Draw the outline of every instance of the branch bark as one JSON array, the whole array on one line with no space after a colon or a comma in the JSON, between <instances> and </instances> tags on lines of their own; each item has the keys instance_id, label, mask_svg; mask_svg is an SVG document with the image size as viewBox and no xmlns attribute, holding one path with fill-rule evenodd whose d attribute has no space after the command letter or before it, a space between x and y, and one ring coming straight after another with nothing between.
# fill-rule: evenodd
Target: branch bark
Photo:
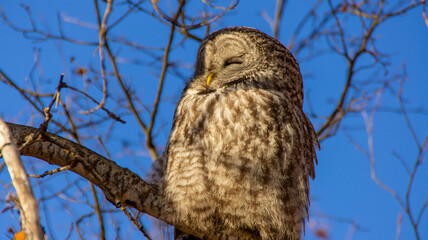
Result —
<instances>
[{"instance_id":1,"label":"branch bark","mask_svg":"<svg viewBox=\"0 0 428 240\"><path fill-rule=\"evenodd\" d=\"M115 162L108 159L79 144L53 134L47 133L41 136L32 137L40 131L35 128L11 123L7 123L18 146L25 144L25 148L19 149L22 155L38 158L51 164L63 167L69 166L69 170L79 175L97 185L103 192L108 200L117 207L124 206L130 207L159 219L178 228L184 232L197 236L201 235L189 227L173 221L174 217L162 214L163 203L165 202L158 193L158 190L128 169L118 166ZM34 138L33 142L28 143L26 142Z\"/></svg>"}]
</instances>

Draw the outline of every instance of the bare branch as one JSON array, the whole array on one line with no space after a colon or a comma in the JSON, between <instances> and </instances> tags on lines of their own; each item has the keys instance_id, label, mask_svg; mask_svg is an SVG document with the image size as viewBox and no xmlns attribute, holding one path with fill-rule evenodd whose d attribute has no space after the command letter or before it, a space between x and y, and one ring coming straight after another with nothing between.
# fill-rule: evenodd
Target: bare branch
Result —
<instances>
[{"instance_id":1,"label":"bare branch","mask_svg":"<svg viewBox=\"0 0 428 240\"><path fill-rule=\"evenodd\" d=\"M148 240L151 240L151 238L144 228L143 226L138 223L137 219L134 218L131 214L126 208L125 206L121 205L120 208L125 214L128 218L142 233Z\"/></svg>"},{"instance_id":2,"label":"bare branch","mask_svg":"<svg viewBox=\"0 0 428 240\"><path fill-rule=\"evenodd\" d=\"M383 189L391 194L399 203L403 209L406 209L405 204L396 192L395 190L385 184L377 178L376 172L375 155L374 148L373 131L374 115L376 111L376 107L374 107L369 116L366 111L362 111L362 113L361 113L364 119L364 122L368 136L368 145L369 151L370 167L371 177L374 182ZM378 98L379 101L380 96L380 92Z\"/></svg>"},{"instance_id":3,"label":"bare branch","mask_svg":"<svg viewBox=\"0 0 428 240\"><path fill-rule=\"evenodd\" d=\"M85 111L81 111L78 113L85 114L89 114L101 108L105 105L107 99L108 93L107 80L105 63L104 58L104 48L106 39L107 31L107 21L109 17L112 10L112 6L113 0L106 0L107 4L104 14L104 15L101 22L99 20L99 29L98 38L99 44L98 48L100 60L100 66L103 82L103 97L100 103L95 107L89 110ZM97 11L98 13L98 6L97 1L99 0L95 0Z\"/></svg>"},{"instance_id":4,"label":"bare branch","mask_svg":"<svg viewBox=\"0 0 428 240\"><path fill-rule=\"evenodd\" d=\"M63 83L63 87L66 88L68 88L81 94L95 103L99 106L100 106L101 109L107 113L109 117L115 120L124 124L127 122L123 120L112 112L108 110L108 109L103 106L105 105L97 102L99 101L96 100L88 94L76 88L70 86L65 83Z\"/></svg>"},{"instance_id":5,"label":"bare branch","mask_svg":"<svg viewBox=\"0 0 428 240\"><path fill-rule=\"evenodd\" d=\"M275 16L274 20L273 33L274 36L277 40L279 37L279 31L280 23L282 16L283 11L285 6L287 2L286 0L277 0L275 11Z\"/></svg>"},{"instance_id":6,"label":"bare branch","mask_svg":"<svg viewBox=\"0 0 428 240\"><path fill-rule=\"evenodd\" d=\"M238 4L240 0L231 0L231 2L229 6L225 8L221 8L224 10L209 20L206 20L196 24L188 25L184 25L171 18L160 9L157 4L159 0L151 0L152 4L152 5L155 10L163 19L176 26L182 28L189 29L194 29L199 28L203 26L211 24L211 23L216 21L219 19L228 11L235 8ZM186 0L182 0L180 1L184 1ZM215 7L213 8L217 8L219 7Z\"/></svg>"},{"instance_id":7,"label":"bare branch","mask_svg":"<svg viewBox=\"0 0 428 240\"><path fill-rule=\"evenodd\" d=\"M106 238L105 232L104 221L101 211L101 207L100 206L98 197L94 184L90 182L90 186L91 190L95 205L95 212L97 216L99 224L100 224L100 238L101 240L105 240Z\"/></svg>"},{"instance_id":8,"label":"bare branch","mask_svg":"<svg viewBox=\"0 0 428 240\"><path fill-rule=\"evenodd\" d=\"M400 238L402 226L402 224L403 214L401 213L399 213L397 217L396 230L396 238L394 239L399 240Z\"/></svg>"},{"instance_id":9,"label":"bare branch","mask_svg":"<svg viewBox=\"0 0 428 240\"><path fill-rule=\"evenodd\" d=\"M158 156L157 152L152 140L152 133L155 122L158 109L163 88L165 78L168 67L168 62L169 54L174 35L175 30L175 26L176 25L172 24L169 35L167 46L166 46L162 63L162 68L161 73L159 79L159 83L157 92L156 97L154 101L154 105L153 109L151 113L150 122L146 132L146 145L154 161ZM176 13L173 20L173 23L177 22L177 20L181 13L185 2L184 0L181 0Z\"/></svg>"},{"instance_id":10,"label":"bare branch","mask_svg":"<svg viewBox=\"0 0 428 240\"><path fill-rule=\"evenodd\" d=\"M26 11L29 16L31 25L32 25L32 29L27 29L21 28L13 24L6 16L2 8L0 6L0 17L5 21L7 25L13 29L18 32L21 32L26 38L33 39L39 41L43 41L55 39L56 40L61 40L81 45L95 46L99 44L96 42L91 42L78 40L71 38L68 37L62 34L61 35L57 35L46 32L40 30L36 27L35 22L31 15L30 10L28 6L25 6Z\"/></svg>"}]
</instances>

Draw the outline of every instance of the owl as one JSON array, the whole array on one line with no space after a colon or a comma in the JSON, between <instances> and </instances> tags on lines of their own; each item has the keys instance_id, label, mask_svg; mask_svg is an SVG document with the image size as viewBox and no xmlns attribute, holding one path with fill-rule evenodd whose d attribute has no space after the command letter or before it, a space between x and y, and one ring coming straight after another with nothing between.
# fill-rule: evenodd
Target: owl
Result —
<instances>
[{"instance_id":1,"label":"owl","mask_svg":"<svg viewBox=\"0 0 428 240\"><path fill-rule=\"evenodd\" d=\"M165 151L156 162L150 177L159 190L163 200L163 217L173 223L185 226L200 234L198 238L209 239L300 239L305 220L308 216L309 192L309 178L315 176L316 149L319 145L313 126L302 109L303 99L303 84L298 63L289 51L279 41L256 29L245 27L228 27L212 33L204 39L198 51L194 75L186 85L175 111L172 127Z\"/></svg>"}]
</instances>

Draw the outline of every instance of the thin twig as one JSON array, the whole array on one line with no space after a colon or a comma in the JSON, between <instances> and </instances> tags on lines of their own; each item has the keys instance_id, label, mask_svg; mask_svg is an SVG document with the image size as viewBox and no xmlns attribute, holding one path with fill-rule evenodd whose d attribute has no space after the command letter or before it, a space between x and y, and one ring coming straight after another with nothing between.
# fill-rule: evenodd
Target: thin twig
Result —
<instances>
[{"instance_id":1,"label":"thin twig","mask_svg":"<svg viewBox=\"0 0 428 240\"><path fill-rule=\"evenodd\" d=\"M334 216L324 213L320 212L312 211L312 215L314 215L318 217L329 219L336 222L347 223L353 226L357 231L368 232L369 230L368 228L361 225L355 220L342 217Z\"/></svg>"},{"instance_id":2,"label":"thin twig","mask_svg":"<svg viewBox=\"0 0 428 240\"><path fill-rule=\"evenodd\" d=\"M61 34L60 36L56 35L39 30L35 25L34 19L33 19L30 14L30 22L32 25L32 29L24 29L17 26L12 23L6 16L2 8L0 6L0 16L6 24L14 30L18 32L21 32L26 38L35 40L40 41L44 41L52 39L65 41L81 45L95 46L99 44L96 42L90 42L73 39L65 36ZM29 10L30 9L27 10L27 14Z\"/></svg>"},{"instance_id":3,"label":"thin twig","mask_svg":"<svg viewBox=\"0 0 428 240\"><path fill-rule=\"evenodd\" d=\"M99 22L99 31L98 38L99 44L98 48L100 60L101 76L102 74L103 84L103 97L101 101L98 105L91 109L86 111L79 111L79 113L84 114L90 114L101 108L105 105L107 99L108 93L108 89L107 82L108 84L106 73L106 68L104 58L104 48L106 39L107 31L107 21L112 11L112 6L113 0L106 0L107 4L104 14L104 15L101 22ZM98 10L98 5L97 7L97 12Z\"/></svg>"},{"instance_id":4,"label":"thin twig","mask_svg":"<svg viewBox=\"0 0 428 240\"><path fill-rule=\"evenodd\" d=\"M279 29L282 16L283 11L285 6L287 2L286 0L277 0L275 12L274 23L273 30L273 34L276 39L279 39Z\"/></svg>"},{"instance_id":5,"label":"thin twig","mask_svg":"<svg viewBox=\"0 0 428 240\"><path fill-rule=\"evenodd\" d=\"M120 74L119 71L116 61L115 57L112 52L109 46L109 44L107 40L105 40L104 45L104 47L107 52L108 56L113 68L115 77L118 82L123 94L125 95L128 106L140 126L143 130L144 132L148 130L146 125L141 118L136 108L131 95L124 83ZM99 11L97 10L96 12L98 21L101 22L101 17ZM97 1L99 0L94 0L94 2L96 9L98 9L98 5Z\"/></svg>"},{"instance_id":6,"label":"thin twig","mask_svg":"<svg viewBox=\"0 0 428 240\"><path fill-rule=\"evenodd\" d=\"M76 164L75 160L72 164L62 167L54 169L55 170L45 171L43 174L39 175L30 174L27 176L34 178L43 178L48 175L52 175L59 172L67 170L69 170L75 166Z\"/></svg>"},{"instance_id":7,"label":"thin twig","mask_svg":"<svg viewBox=\"0 0 428 240\"><path fill-rule=\"evenodd\" d=\"M359 45L359 49L351 59L347 54L347 50L343 49L343 53L344 53L347 60L347 73L346 82L341 94L340 98L335 108L328 118L323 124L317 132L318 137L322 137L323 132L334 125L333 123L338 114L343 111L343 106L348 95L350 88L352 85L352 81L354 77L355 71L355 66L357 61L362 55L362 54L366 52L367 44L377 26L379 25L379 21L373 21L368 31L366 32ZM343 44L343 47L346 47L346 44ZM337 24L341 24L338 22L337 20Z\"/></svg>"},{"instance_id":8,"label":"thin twig","mask_svg":"<svg viewBox=\"0 0 428 240\"><path fill-rule=\"evenodd\" d=\"M114 119L115 120L124 124L127 122L123 120L112 112L110 111L102 105L96 100L88 94L83 91L82 91L78 89L68 85L64 83L64 88L67 88L77 92L83 95L88 98L99 106L101 106L100 108L106 112L110 118Z\"/></svg>"},{"instance_id":9,"label":"thin twig","mask_svg":"<svg viewBox=\"0 0 428 240\"><path fill-rule=\"evenodd\" d=\"M37 106L35 102L28 96L25 90L21 88L11 79L7 76L5 72L0 69L0 80L4 81L6 84L17 90L26 101L32 106L33 106L35 110L44 116L45 116L45 114L41 107ZM69 129L67 129L64 125L53 119L50 120L50 121L60 128L62 131L72 134ZM50 95L53 96L55 95Z\"/></svg>"},{"instance_id":10,"label":"thin twig","mask_svg":"<svg viewBox=\"0 0 428 240\"><path fill-rule=\"evenodd\" d=\"M211 24L211 23L216 21L219 19L228 11L235 8L238 4L240 0L232 0L229 6L225 8L223 8L224 10L209 20L203 21L199 23L190 25L184 25L178 22L177 23L177 19L171 18L160 9L157 4L159 0L152 0L152 5L155 10L160 16L171 24L178 27L183 28L189 29L194 29Z\"/></svg>"},{"instance_id":11,"label":"thin twig","mask_svg":"<svg viewBox=\"0 0 428 240\"><path fill-rule=\"evenodd\" d=\"M125 214L138 229L148 240L151 240L151 238L144 228L131 214L126 208L123 204L120 204L120 208Z\"/></svg>"},{"instance_id":12,"label":"thin twig","mask_svg":"<svg viewBox=\"0 0 428 240\"><path fill-rule=\"evenodd\" d=\"M402 224L403 214L401 213L399 213L397 217L396 230L396 238L394 239L399 240L400 238L402 226Z\"/></svg>"},{"instance_id":13,"label":"thin twig","mask_svg":"<svg viewBox=\"0 0 428 240\"><path fill-rule=\"evenodd\" d=\"M158 156L157 152L152 140L152 133L155 122L162 92L165 78L168 67L168 63L169 55L170 50L174 36L175 29L175 25L172 24L170 29L169 38L164 53L162 64L161 75L160 73L158 88L150 118L150 122L146 132L146 146L150 153L153 160L155 160ZM183 7L185 3L185 0L181 0L176 13L174 16L173 21L175 23L180 15Z\"/></svg>"},{"instance_id":14,"label":"thin twig","mask_svg":"<svg viewBox=\"0 0 428 240\"><path fill-rule=\"evenodd\" d=\"M94 201L94 207L100 227L100 234L99 232L100 239L105 240L106 238L106 234L104 224L104 220L102 214L100 205L95 186L94 184L88 181L90 185L91 190Z\"/></svg>"},{"instance_id":15,"label":"thin twig","mask_svg":"<svg viewBox=\"0 0 428 240\"><path fill-rule=\"evenodd\" d=\"M48 107L44 108L44 112L45 116L44 121L39 127L39 131L35 134L23 144L19 147L19 151L35 141L36 139L40 137L43 139L43 138L46 133L48 126L49 123L52 118L52 114L50 112L52 107L54 103L59 101L60 97L60 92L61 90L64 86L63 77L64 79L64 74L62 73L60 77L59 82L57 86L57 88L50 103Z\"/></svg>"}]
</instances>

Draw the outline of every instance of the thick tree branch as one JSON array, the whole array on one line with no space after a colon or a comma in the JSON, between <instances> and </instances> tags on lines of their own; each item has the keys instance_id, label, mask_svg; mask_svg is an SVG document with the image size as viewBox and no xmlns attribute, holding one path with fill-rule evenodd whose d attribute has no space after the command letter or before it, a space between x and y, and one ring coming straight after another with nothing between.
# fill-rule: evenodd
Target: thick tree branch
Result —
<instances>
[{"instance_id":1,"label":"thick tree branch","mask_svg":"<svg viewBox=\"0 0 428 240\"><path fill-rule=\"evenodd\" d=\"M42 139L38 136L33 143L29 143L25 148L21 149L21 154L38 158L51 164L63 167L69 165L75 165L69 170L74 172L97 185L104 193L109 201L116 205L122 203L158 218L160 212L157 197L157 191L149 184L145 182L137 175L128 169L120 167L114 162L78 144L64 138L48 133ZM13 133L13 136L18 146L24 143L37 133L38 129L26 126L8 123L8 125Z\"/></svg>"},{"instance_id":2,"label":"thick tree branch","mask_svg":"<svg viewBox=\"0 0 428 240\"><path fill-rule=\"evenodd\" d=\"M35 197L25 170L20 158L17 146L14 144L12 135L6 123L0 118L0 150L6 164L19 199L19 209L21 213L21 218L22 228L25 233L26 239L31 239L42 240L44 234L40 222L38 203Z\"/></svg>"},{"instance_id":3,"label":"thick tree branch","mask_svg":"<svg viewBox=\"0 0 428 240\"><path fill-rule=\"evenodd\" d=\"M165 216L162 212L162 200L155 188L128 169L118 166L115 162L108 159L79 144L53 134L47 133L42 137L33 137L39 130L35 128L11 123L7 123L12 132L13 137L17 145L19 146L25 143L27 144L21 151L22 155L35 157L45 161L50 164L63 167L71 165L70 170L97 185L103 192L108 200L118 207L122 206L126 206L134 208L141 212L148 214L176 227L185 232L199 237L199 233L193 231L190 227L173 222L173 216ZM26 143L30 138L35 140L31 143Z\"/></svg>"}]
</instances>

